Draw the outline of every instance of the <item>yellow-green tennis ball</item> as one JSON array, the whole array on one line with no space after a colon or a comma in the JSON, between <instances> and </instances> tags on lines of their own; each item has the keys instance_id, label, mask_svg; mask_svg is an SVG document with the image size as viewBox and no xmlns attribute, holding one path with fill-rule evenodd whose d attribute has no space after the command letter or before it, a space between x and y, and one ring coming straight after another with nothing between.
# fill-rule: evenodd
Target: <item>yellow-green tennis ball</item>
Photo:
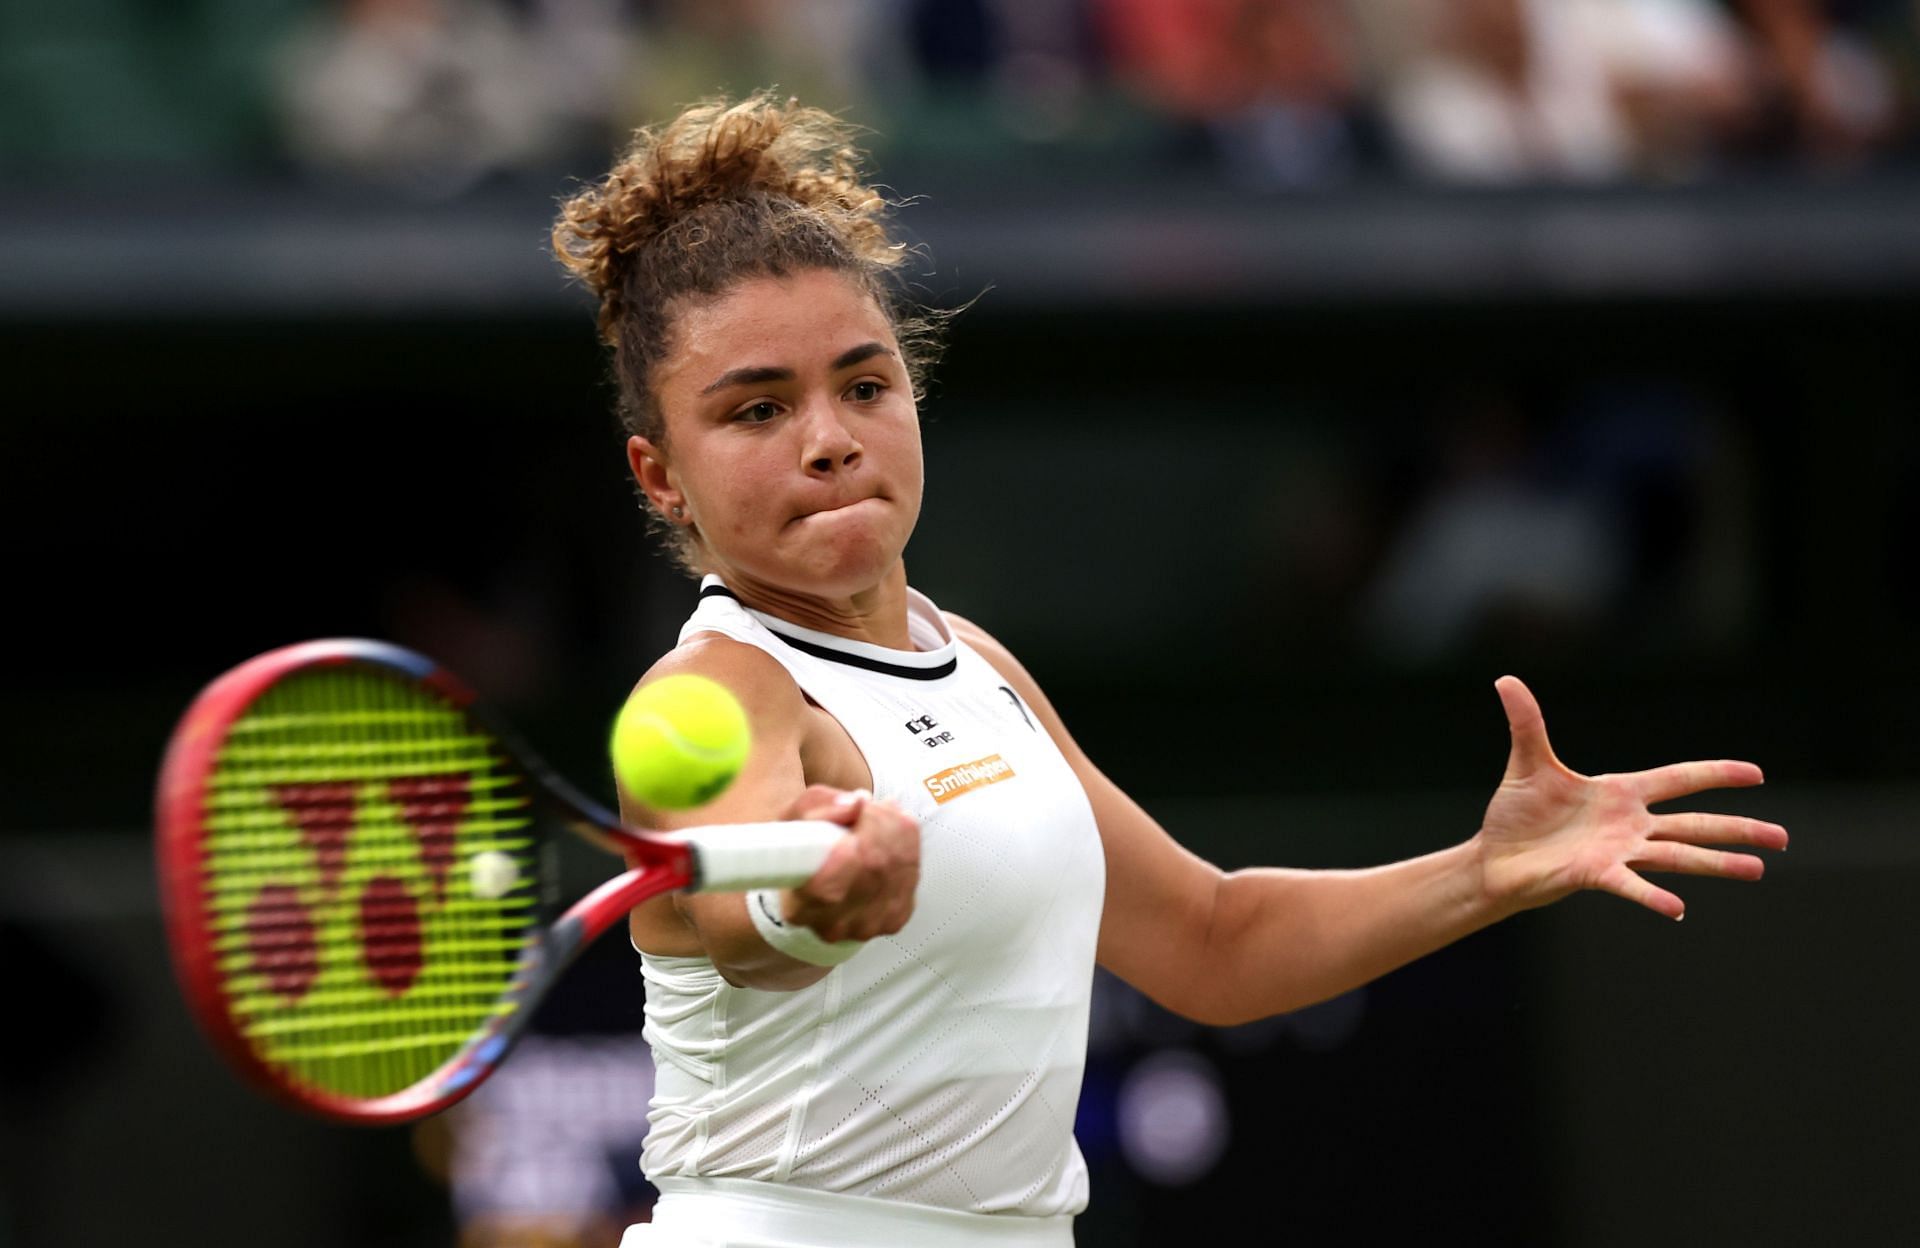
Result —
<instances>
[{"instance_id":1,"label":"yellow-green tennis ball","mask_svg":"<svg viewBox=\"0 0 1920 1248\"><path fill-rule=\"evenodd\" d=\"M702 805L716 798L732 781L745 762L751 744L747 717L734 696L722 685L701 675L677 674L649 683L632 694L615 721L610 748L616 775L627 793L654 810L682 810Z\"/></svg>"}]
</instances>

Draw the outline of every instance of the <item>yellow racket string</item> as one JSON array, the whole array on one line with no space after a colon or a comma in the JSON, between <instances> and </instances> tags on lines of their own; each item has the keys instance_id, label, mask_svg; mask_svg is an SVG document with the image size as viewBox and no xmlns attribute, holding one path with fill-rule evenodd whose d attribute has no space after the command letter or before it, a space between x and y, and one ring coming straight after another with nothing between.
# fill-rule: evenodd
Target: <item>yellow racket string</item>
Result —
<instances>
[{"instance_id":1,"label":"yellow racket string","mask_svg":"<svg viewBox=\"0 0 1920 1248\"><path fill-rule=\"evenodd\" d=\"M537 864L525 782L501 748L459 710L426 688L368 667L342 666L305 670L271 687L231 726L205 793L204 899L218 968L238 1029L262 1060L296 1083L337 1096L372 1099L406 1089L440 1066L497 1013L536 921Z\"/></svg>"}]
</instances>

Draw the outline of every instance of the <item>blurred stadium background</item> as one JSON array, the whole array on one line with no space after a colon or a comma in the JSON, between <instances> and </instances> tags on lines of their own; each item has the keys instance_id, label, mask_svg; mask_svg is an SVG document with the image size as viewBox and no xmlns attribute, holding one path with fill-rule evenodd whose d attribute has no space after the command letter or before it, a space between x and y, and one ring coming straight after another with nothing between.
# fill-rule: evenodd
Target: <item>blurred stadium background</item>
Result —
<instances>
[{"instance_id":1,"label":"blurred stadium background","mask_svg":"<svg viewBox=\"0 0 1920 1248\"><path fill-rule=\"evenodd\" d=\"M916 279L932 303L972 299L926 406L930 503L909 563L922 589L995 629L1034 669L1095 757L1190 846L1224 864L1365 865L1468 835L1505 756L1493 677L1528 676L1568 761L1598 771L1718 754L1761 760L1771 785L1720 804L1787 821L1797 840L1759 889L1692 882L1684 929L1592 896L1523 917L1336 1002L1254 1027L1205 1032L1102 980L1079 1131L1095 1180L1080 1242L1903 1243L1916 1164L1913 966L1920 530L1920 5L1908 0L379 0L0 0L0 442L15 655L0 719L0 941L14 1002L0 1040L0 1244L604 1244L651 1199L635 1167L648 1083L635 962L616 941L593 954L516 1062L464 1111L415 1131L349 1132L290 1119L240 1090L193 1033L164 963L145 834L151 780L170 722L204 680L258 650L313 634L374 634L427 650L470 677L563 770L607 797L601 735L630 683L670 641L692 589L645 548L586 307L543 250L556 196L601 170L624 132L702 94L774 84L873 126L872 149L928 257Z\"/></svg>"}]
</instances>

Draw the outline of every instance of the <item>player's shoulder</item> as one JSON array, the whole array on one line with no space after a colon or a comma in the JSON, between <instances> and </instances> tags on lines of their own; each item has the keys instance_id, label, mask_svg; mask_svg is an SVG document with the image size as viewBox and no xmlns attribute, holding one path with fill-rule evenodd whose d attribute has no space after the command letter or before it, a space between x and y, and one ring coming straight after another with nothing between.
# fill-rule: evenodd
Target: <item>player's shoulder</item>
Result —
<instances>
[{"instance_id":1,"label":"player's shoulder","mask_svg":"<svg viewBox=\"0 0 1920 1248\"><path fill-rule=\"evenodd\" d=\"M758 722L770 715L797 715L805 705L801 691L786 668L761 648L718 633L705 632L692 634L654 663L635 685L638 689L670 675L691 674L705 677L726 686L741 703L751 719Z\"/></svg>"},{"instance_id":2,"label":"player's shoulder","mask_svg":"<svg viewBox=\"0 0 1920 1248\"><path fill-rule=\"evenodd\" d=\"M1005 652L1006 648L995 638L976 622L951 611L942 610L941 614L953 635L976 650L990 649Z\"/></svg>"},{"instance_id":3,"label":"player's shoulder","mask_svg":"<svg viewBox=\"0 0 1920 1248\"><path fill-rule=\"evenodd\" d=\"M1003 643L971 620L943 610L943 615L956 639L964 643L997 672L1000 678L1028 704L1035 708L1048 732L1070 757L1077 757L1077 748L1051 703L1033 676Z\"/></svg>"},{"instance_id":4,"label":"player's shoulder","mask_svg":"<svg viewBox=\"0 0 1920 1248\"><path fill-rule=\"evenodd\" d=\"M943 611L942 614L954 636L971 648L1006 678L1017 683L1033 684L1032 677L1007 646L972 620L949 611Z\"/></svg>"}]
</instances>

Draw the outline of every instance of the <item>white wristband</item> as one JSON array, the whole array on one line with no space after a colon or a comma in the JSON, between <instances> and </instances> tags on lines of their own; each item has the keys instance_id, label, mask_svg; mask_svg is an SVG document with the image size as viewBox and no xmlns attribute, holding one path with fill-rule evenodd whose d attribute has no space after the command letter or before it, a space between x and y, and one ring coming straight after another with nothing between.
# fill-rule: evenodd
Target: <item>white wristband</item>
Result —
<instances>
[{"instance_id":1,"label":"white wristband","mask_svg":"<svg viewBox=\"0 0 1920 1248\"><path fill-rule=\"evenodd\" d=\"M762 889L745 894L745 902L749 915L757 931L770 947L795 959L813 965L831 967L846 961L860 951L865 942L853 941L827 942L806 926L785 921L782 890Z\"/></svg>"}]
</instances>

